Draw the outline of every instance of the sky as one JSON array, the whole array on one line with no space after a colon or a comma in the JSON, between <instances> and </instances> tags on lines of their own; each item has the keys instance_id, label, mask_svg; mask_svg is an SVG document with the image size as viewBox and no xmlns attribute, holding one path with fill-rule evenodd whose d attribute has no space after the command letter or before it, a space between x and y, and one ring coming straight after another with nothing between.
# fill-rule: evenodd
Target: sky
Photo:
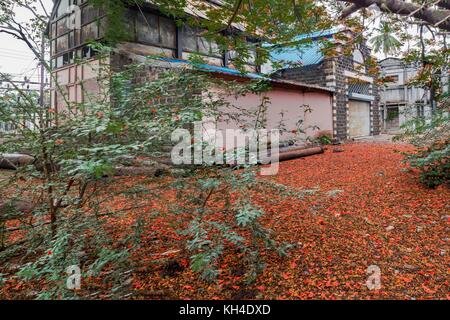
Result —
<instances>
[{"instance_id":1,"label":"sky","mask_svg":"<svg viewBox=\"0 0 450 320\"><path fill-rule=\"evenodd\" d=\"M0 72L12 74L15 80L23 80L24 76L31 78L31 81L38 81L39 77L39 71L38 64L33 55L25 44L9 35L8 34L0 33ZM18 10L16 13L17 19L21 22L25 22L30 19L31 15L24 10ZM53 0L43 0L43 4L45 5L48 12L50 12L53 5Z\"/></svg>"}]
</instances>

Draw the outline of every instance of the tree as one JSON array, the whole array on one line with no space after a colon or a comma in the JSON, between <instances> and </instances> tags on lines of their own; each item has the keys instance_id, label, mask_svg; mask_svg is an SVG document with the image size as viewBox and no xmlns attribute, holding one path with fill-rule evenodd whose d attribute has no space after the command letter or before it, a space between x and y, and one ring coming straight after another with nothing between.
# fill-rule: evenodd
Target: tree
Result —
<instances>
[{"instance_id":1,"label":"tree","mask_svg":"<svg viewBox=\"0 0 450 320\"><path fill-rule=\"evenodd\" d=\"M371 39L370 42L374 45L373 50L378 53L381 50L386 57L390 54L394 53L401 48L402 44L398 41L396 37L392 35L392 30L387 22L383 21L381 25L377 30L379 34Z\"/></svg>"}]
</instances>

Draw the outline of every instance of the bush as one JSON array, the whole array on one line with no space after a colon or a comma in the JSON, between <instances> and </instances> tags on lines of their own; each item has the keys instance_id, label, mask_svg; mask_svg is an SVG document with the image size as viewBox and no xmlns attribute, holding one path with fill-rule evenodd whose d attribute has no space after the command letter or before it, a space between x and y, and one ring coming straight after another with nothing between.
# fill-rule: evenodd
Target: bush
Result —
<instances>
[{"instance_id":1,"label":"bush","mask_svg":"<svg viewBox=\"0 0 450 320\"><path fill-rule=\"evenodd\" d=\"M450 147L449 143L450 139L450 122L448 110L444 110L440 109L434 113L431 119L418 118L406 123L403 127L405 133L396 138L405 140L411 143L415 146L415 152L406 154L406 161L414 168L420 170L420 181L425 185L431 188L434 188L440 185L450 185Z\"/></svg>"},{"instance_id":2,"label":"bush","mask_svg":"<svg viewBox=\"0 0 450 320\"><path fill-rule=\"evenodd\" d=\"M330 132L328 131L321 131L316 134L315 140L322 145L328 145L332 143L332 136Z\"/></svg>"}]
</instances>

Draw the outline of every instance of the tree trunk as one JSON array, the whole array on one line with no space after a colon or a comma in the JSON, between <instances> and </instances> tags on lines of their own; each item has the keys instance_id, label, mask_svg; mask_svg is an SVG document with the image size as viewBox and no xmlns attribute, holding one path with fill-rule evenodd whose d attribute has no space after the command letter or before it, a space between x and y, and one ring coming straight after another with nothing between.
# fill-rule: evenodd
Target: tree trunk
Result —
<instances>
[{"instance_id":1,"label":"tree trunk","mask_svg":"<svg viewBox=\"0 0 450 320\"><path fill-rule=\"evenodd\" d=\"M15 170L21 167L32 164L34 162L34 158L31 156L23 154L0 154L0 169L4 169Z\"/></svg>"}]
</instances>

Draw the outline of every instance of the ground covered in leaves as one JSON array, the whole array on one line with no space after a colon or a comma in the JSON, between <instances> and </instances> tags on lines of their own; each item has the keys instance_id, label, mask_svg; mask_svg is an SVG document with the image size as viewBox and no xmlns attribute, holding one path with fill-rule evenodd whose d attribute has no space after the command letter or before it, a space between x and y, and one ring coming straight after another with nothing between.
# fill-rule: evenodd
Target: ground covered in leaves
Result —
<instances>
[{"instance_id":1,"label":"ground covered in leaves","mask_svg":"<svg viewBox=\"0 0 450 320\"><path fill-rule=\"evenodd\" d=\"M419 184L417 174L403 164L401 151L407 150L409 146L381 143L357 143L341 146L337 153L332 146L323 154L281 163L279 175L265 178L298 191L298 195L283 199L272 194L255 194L253 199L266 209L267 213L263 221L264 225L272 229L278 241L296 244L286 259L265 252L266 269L254 284L248 285L243 282L244 271L238 254L229 254L222 262L219 279L216 283L205 283L189 269L189 253L182 249L185 239L177 232L184 223L183 217L168 215L151 215L152 207L160 209L175 200L175 194L166 194L164 199L154 199L135 207L149 213L149 222L142 237L144 245L133 255L141 267L132 272L130 281L134 294L129 298L146 299L449 299L449 252L450 190L445 187L428 189ZM111 218L111 232L127 232L134 222L134 212L127 212L126 216ZM366 284L369 277L368 270L369 266L376 266L381 271L381 289L370 291ZM119 197L110 203L117 209L129 207L129 203ZM85 282L89 289L98 290L102 284ZM130 188L139 181L129 180L123 183Z\"/></svg>"},{"instance_id":2,"label":"ground covered in leaves","mask_svg":"<svg viewBox=\"0 0 450 320\"><path fill-rule=\"evenodd\" d=\"M417 173L410 171L402 162L403 156L398 152L407 150L408 146L374 143L361 143L342 146L343 152L334 152L332 147L324 154L282 163L279 174L271 179L279 183L304 190L308 196L281 200L266 194L256 195L256 200L265 207L268 213L265 224L275 231L278 240L296 244L288 258L282 259L275 256L267 256L267 268L255 285L247 286L240 282L242 274L238 259L224 262L223 269L218 283L210 285L202 283L187 267L188 261L173 255L172 264L166 264L159 269L145 271L135 277L135 288L149 298L171 298L194 299L198 298L265 299L410 299L449 298L449 235L450 190L444 187L432 190L426 188L418 183ZM369 290L366 284L368 266L379 266L381 273L381 290Z\"/></svg>"}]
</instances>

